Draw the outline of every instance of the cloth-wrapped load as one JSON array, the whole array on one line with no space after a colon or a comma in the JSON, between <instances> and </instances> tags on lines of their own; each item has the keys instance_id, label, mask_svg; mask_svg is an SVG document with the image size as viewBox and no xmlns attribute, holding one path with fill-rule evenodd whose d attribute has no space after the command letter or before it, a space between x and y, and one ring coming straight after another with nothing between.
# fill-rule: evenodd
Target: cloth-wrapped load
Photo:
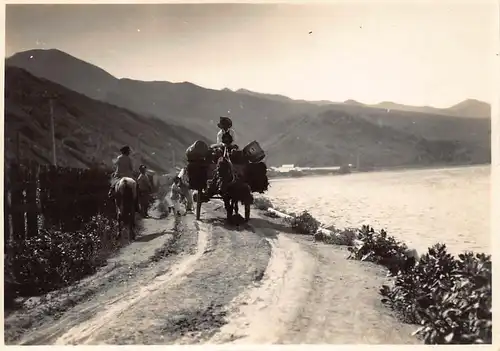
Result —
<instances>
[{"instance_id":1,"label":"cloth-wrapped load","mask_svg":"<svg viewBox=\"0 0 500 351\"><path fill-rule=\"evenodd\" d=\"M245 167L246 181L250 187L253 193L254 192L262 193L268 190L269 184L267 173L267 165L263 162L256 163L248 163Z\"/></svg>"},{"instance_id":2,"label":"cloth-wrapped load","mask_svg":"<svg viewBox=\"0 0 500 351\"><path fill-rule=\"evenodd\" d=\"M197 190L198 189L204 189L206 186L208 178L208 172L209 168L207 164L202 162L189 162L187 165L187 173L189 181L189 188Z\"/></svg>"},{"instance_id":3,"label":"cloth-wrapped load","mask_svg":"<svg viewBox=\"0 0 500 351\"><path fill-rule=\"evenodd\" d=\"M242 150L233 150L230 155L230 159L233 164L237 165L241 165L249 163L247 158Z\"/></svg>"},{"instance_id":4,"label":"cloth-wrapped load","mask_svg":"<svg viewBox=\"0 0 500 351\"><path fill-rule=\"evenodd\" d=\"M187 148L186 153L187 160L190 162L203 161L205 160L209 153L209 147L204 141L198 140L196 142Z\"/></svg>"}]
</instances>

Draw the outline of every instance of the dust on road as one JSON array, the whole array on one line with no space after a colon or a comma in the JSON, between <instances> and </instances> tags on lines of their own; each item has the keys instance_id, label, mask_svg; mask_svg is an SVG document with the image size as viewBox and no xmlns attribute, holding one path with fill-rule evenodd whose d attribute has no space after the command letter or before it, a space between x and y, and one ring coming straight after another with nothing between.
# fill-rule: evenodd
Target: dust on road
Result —
<instances>
[{"instance_id":1,"label":"dust on road","mask_svg":"<svg viewBox=\"0 0 500 351\"><path fill-rule=\"evenodd\" d=\"M80 294L89 290L89 297L80 301L56 318L41 319L19 338L12 337L10 343L33 344L163 344L222 343L417 343L416 339L410 335L414 328L400 323L381 305L377 291L386 278L378 266L345 260L347 251L337 247L318 243L290 233L288 229L274 220L260 216L257 211L252 211L252 218L248 224L238 227L231 227L225 224L223 206L213 202L204 205L201 221L195 221L193 214L174 219L148 219L144 221L144 231L137 241L128 246L95 276L81 282L74 290Z\"/></svg>"}]
</instances>

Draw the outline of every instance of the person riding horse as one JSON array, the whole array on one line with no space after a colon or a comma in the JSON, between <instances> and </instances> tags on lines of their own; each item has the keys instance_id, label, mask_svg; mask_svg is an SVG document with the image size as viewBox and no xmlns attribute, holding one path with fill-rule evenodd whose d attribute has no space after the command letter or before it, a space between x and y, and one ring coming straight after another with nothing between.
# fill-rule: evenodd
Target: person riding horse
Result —
<instances>
[{"instance_id":1,"label":"person riding horse","mask_svg":"<svg viewBox=\"0 0 500 351\"><path fill-rule=\"evenodd\" d=\"M115 186L120 179L124 177L129 177L134 179L134 172L133 165L132 161L130 157L130 153L131 149L127 144L120 149L121 153L114 162L116 167L111 179L110 189L108 193L109 198L114 196ZM137 197L136 200L136 211L139 212L139 202Z\"/></svg>"},{"instance_id":2,"label":"person riding horse","mask_svg":"<svg viewBox=\"0 0 500 351\"><path fill-rule=\"evenodd\" d=\"M217 125L220 129L217 135L217 143L212 146L213 152L217 157L214 158L218 159L221 157L228 157L233 150L237 150L238 146L234 144L235 138L235 133L233 128L232 130L232 120L228 117L220 117L220 121ZM211 197L217 193L217 189L218 185L215 176L215 170L212 178L209 182L207 191L203 199L204 202L208 202Z\"/></svg>"},{"instance_id":3,"label":"person riding horse","mask_svg":"<svg viewBox=\"0 0 500 351\"><path fill-rule=\"evenodd\" d=\"M234 147L238 147L232 143L236 143L236 135L234 130L232 127L232 120L228 117L221 116L218 124L217 125L220 129L217 135L217 145L222 146L229 146ZM228 138L228 134L232 138L230 139Z\"/></svg>"}]
</instances>

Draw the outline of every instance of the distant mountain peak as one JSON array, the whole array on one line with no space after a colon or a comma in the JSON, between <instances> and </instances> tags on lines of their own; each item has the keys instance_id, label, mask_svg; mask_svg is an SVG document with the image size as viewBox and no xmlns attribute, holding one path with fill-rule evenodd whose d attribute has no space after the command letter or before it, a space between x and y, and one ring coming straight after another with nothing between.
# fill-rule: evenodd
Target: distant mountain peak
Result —
<instances>
[{"instance_id":1,"label":"distant mountain peak","mask_svg":"<svg viewBox=\"0 0 500 351\"><path fill-rule=\"evenodd\" d=\"M460 106L474 105L487 106L491 106L487 103L476 99L469 98L469 99L464 100L450 107L451 108L459 107Z\"/></svg>"},{"instance_id":2,"label":"distant mountain peak","mask_svg":"<svg viewBox=\"0 0 500 351\"><path fill-rule=\"evenodd\" d=\"M444 110L452 111L454 114L470 117L491 117L491 104L475 99L467 99Z\"/></svg>"},{"instance_id":3,"label":"distant mountain peak","mask_svg":"<svg viewBox=\"0 0 500 351\"><path fill-rule=\"evenodd\" d=\"M349 99L344 101L344 104L353 105L362 106L363 104L353 99Z\"/></svg>"},{"instance_id":4,"label":"distant mountain peak","mask_svg":"<svg viewBox=\"0 0 500 351\"><path fill-rule=\"evenodd\" d=\"M52 48L50 49L35 49L19 52L6 59L6 64L23 68L27 68L26 65L41 65L42 70L46 70L48 65L55 67L53 68L61 69L66 68L71 69L80 68L78 69L90 68L95 72L100 72L100 74L104 74L111 78L115 79L116 78L103 69L91 63L87 62L59 49Z\"/></svg>"}]
</instances>

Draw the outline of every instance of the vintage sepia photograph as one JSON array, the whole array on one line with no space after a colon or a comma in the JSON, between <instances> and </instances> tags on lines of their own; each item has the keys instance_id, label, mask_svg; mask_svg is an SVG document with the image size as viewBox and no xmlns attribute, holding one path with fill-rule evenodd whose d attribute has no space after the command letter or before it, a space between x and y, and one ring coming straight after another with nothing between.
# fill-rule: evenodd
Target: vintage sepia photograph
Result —
<instances>
[{"instance_id":1,"label":"vintage sepia photograph","mask_svg":"<svg viewBox=\"0 0 500 351\"><path fill-rule=\"evenodd\" d=\"M490 216L492 105L496 98L494 88L498 35L499 2L492 1L379 1L313 3L5 4L4 169L4 343L10 345L381 344L492 344L492 253Z\"/></svg>"}]
</instances>

